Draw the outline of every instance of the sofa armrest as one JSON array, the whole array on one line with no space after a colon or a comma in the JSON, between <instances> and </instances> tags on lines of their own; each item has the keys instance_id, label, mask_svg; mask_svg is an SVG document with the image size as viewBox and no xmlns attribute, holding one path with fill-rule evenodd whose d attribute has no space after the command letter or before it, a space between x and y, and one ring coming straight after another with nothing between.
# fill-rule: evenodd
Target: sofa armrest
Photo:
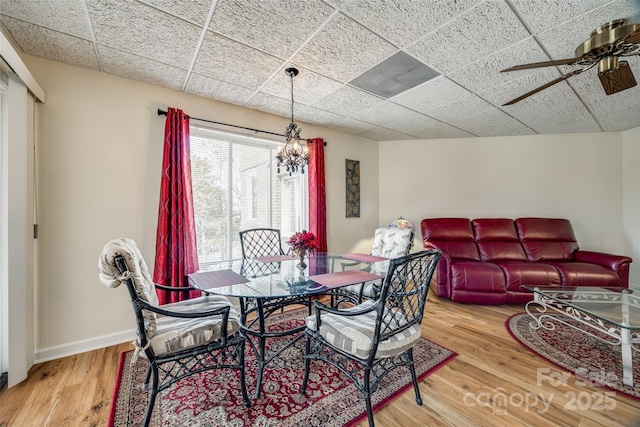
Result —
<instances>
[{"instance_id":1,"label":"sofa armrest","mask_svg":"<svg viewBox=\"0 0 640 427\"><path fill-rule=\"evenodd\" d=\"M630 257L597 252L579 250L575 252L575 261L596 264L612 270L620 277L621 286L628 287L629 271L629 267L632 260Z\"/></svg>"},{"instance_id":2,"label":"sofa armrest","mask_svg":"<svg viewBox=\"0 0 640 427\"><path fill-rule=\"evenodd\" d=\"M630 257L616 255L597 252L579 250L575 252L575 262L581 262L597 264L611 269L617 272L622 264L629 264L633 261Z\"/></svg>"}]
</instances>

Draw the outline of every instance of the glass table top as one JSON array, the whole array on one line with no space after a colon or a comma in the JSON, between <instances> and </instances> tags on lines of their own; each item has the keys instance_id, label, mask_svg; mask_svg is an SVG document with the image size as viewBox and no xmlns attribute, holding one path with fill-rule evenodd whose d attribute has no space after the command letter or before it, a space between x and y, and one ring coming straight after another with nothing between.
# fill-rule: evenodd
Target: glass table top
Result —
<instances>
[{"instance_id":1,"label":"glass table top","mask_svg":"<svg viewBox=\"0 0 640 427\"><path fill-rule=\"evenodd\" d=\"M205 267L198 272L189 275L189 284L205 292L235 297L262 298L270 298L319 294L328 290L308 277L312 276L331 273L336 273L348 270L369 270L373 273L383 275L386 270L388 263L387 259L372 260L368 262L351 259L349 254L339 255L321 253L305 258L306 268L299 268L299 258L278 257L282 260L270 262L264 262L257 260L240 260L218 263Z\"/></svg>"},{"instance_id":2,"label":"glass table top","mask_svg":"<svg viewBox=\"0 0 640 427\"><path fill-rule=\"evenodd\" d=\"M526 285L522 287L545 299L545 305L559 304L565 307L574 308L608 322L633 330L640 330L640 297L634 294L632 290L624 288L584 287L531 286Z\"/></svg>"}]
</instances>

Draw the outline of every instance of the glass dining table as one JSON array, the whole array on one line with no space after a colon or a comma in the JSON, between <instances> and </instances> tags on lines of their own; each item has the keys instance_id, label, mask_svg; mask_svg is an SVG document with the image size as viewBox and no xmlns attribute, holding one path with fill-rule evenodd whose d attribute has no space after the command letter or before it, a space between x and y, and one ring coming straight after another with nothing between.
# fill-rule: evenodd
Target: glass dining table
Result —
<instances>
[{"instance_id":1,"label":"glass dining table","mask_svg":"<svg viewBox=\"0 0 640 427\"><path fill-rule=\"evenodd\" d=\"M321 295L332 294L332 290L351 285L377 280L381 281L383 276L368 271L384 271L389 259L357 253L338 255L319 253L309 257L304 268L299 265L299 258L288 255L231 261L214 264L188 276L190 285L204 292L238 298L241 312L241 331L256 354L257 372L255 398L259 398L262 385L263 372L267 364L303 337L304 324L284 330L271 328L267 319L287 306L294 305L306 306L310 316L313 308L313 298ZM267 348L267 338L291 337L286 343L276 348Z\"/></svg>"}]
</instances>

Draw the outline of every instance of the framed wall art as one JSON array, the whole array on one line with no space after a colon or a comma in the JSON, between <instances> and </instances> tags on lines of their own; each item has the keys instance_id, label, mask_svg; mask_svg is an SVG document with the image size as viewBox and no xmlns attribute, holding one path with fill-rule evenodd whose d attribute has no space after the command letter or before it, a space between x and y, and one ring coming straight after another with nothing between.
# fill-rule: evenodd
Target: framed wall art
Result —
<instances>
[{"instance_id":1,"label":"framed wall art","mask_svg":"<svg viewBox=\"0 0 640 427\"><path fill-rule=\"evenodd\" d=\"M360 217L360 168L359 161L346 159L345 169L346 183L346 218Z\"/></svg>"}]
</instances>

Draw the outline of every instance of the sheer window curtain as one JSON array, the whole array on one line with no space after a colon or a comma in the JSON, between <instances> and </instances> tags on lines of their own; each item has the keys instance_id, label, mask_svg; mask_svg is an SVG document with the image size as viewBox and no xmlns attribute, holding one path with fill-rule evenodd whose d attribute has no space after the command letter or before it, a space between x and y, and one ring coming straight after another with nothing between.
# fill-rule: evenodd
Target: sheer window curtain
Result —
<instances>
[{"instance_id":1,"label":"sheer window curtain","mask_svg":"<svg viewBox=\"0 0 640 427\"><path fill-rule=\"evenodd\" d=\"M196 272L199 268L197 253L195 222L191 178L190 139L189 118L182 110L168 107L165 129L164 148L160 196L153 281L157 284L174 287L188 287L187 275ZM159 303L164 304L199 296L200 292L182 293L157 290Z\"/></svg>"}]
</instances>

